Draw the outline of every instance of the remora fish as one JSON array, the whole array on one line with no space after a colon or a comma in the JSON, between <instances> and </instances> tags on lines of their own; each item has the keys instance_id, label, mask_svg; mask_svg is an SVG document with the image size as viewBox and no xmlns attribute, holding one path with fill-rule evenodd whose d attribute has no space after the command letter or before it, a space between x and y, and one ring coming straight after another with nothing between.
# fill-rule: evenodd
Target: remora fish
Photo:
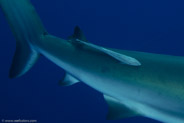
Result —
<instances>
[{"instance_id":1,"label":"remora fish","mask_svg":"<svg viewBox=\"0 0 184 123\"><path fill-rule=\"evenodd\" d=\"M159 121L171 123L184 123L184 117L184 57L171 56L138 52L104 48L88 42L79 27L76 27L73 35L66 40L50 35L43 26L39 17L29 0L0 0L0 5L7 19L13 33L16 39L16 49L9 75L12 78L19 77L26 73L35 63L41 54L66 71L65 77L60 82L61 85L71 85L81 81L104 94L104 97L109 106L109 111L107 117L109 119L116 119L129 117L139 115L155 119Z\"/></svg>"}]
</instances>

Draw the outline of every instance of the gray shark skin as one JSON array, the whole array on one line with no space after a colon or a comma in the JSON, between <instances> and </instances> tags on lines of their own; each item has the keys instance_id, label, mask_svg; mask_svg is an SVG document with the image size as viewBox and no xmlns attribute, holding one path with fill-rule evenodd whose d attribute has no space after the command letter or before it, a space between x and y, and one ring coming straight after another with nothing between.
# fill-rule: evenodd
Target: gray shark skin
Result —
<instances>
[{"instance_id":1,"label":"gray shark skin","mask_svg":"<svg viewBox=\"0 0 184 123\"><path fill-rule=\"evenodd\" d=\"M89 43L86 39L79 27L76 27L73 35L67 40L62 39L51 35L47 32L35 10L29 0L0 0L0 5L15 37L16 41L16 50L10 71L10 78L20 77L28 71L35 63L41 54L66 71L65 77L60 81L60 85L71 85L81 81L104 94L104 96L109 106L109 111L106 119L116 119L129 117L139 115L155 119L159 121L170 123L184 123L184 117L184 57L164 55L122 50L105 48Z\"/></svg>"}]
</instances>

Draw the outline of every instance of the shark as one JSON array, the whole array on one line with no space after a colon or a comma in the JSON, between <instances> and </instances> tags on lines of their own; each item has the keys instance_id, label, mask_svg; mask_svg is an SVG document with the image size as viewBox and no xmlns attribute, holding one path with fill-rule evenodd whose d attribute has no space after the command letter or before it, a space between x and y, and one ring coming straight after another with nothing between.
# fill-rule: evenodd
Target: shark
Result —
<instances>
[{"instance_id":1,"label":"shark","mask_svg":"<svg viewBox=\"0 0 184 123\"><path fill-rule=\"evenodd\" d=\"M62 86L68 86L79 82L83 82L89 86L102 93L108 105L109 110L107 114L107 119L112 120L137 116L147 117L158 121L170 123L184 123L184 117L184 57L149 53L108 48L102 47L89 42L84 35L80 28L76 26L73 34L66 39L63 39L49 34L43 25L34 7L29 0L0 0L0 7L6 18L16 40L16 50L10 70L9 77L12 78L20 77L29 71L40 57L40 55L44 56L57 65L65 70L65 76L58 82Z\"/></svg>"}]
</instances>

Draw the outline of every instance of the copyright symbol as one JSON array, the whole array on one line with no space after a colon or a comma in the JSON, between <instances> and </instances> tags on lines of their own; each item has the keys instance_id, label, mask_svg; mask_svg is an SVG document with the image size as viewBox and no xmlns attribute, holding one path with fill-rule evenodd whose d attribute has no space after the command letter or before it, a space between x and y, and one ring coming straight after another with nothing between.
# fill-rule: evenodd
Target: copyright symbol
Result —
<instances>
[{"instance_id":1,"label":"copyright symbol","mask_svg":"<svg viewBox=\"0 0 184 123\"><path fill-rule=\"evenodd\" d=\"M2 122L4 122L4 119L2 119Z\"/></svg>"}]
</instances>

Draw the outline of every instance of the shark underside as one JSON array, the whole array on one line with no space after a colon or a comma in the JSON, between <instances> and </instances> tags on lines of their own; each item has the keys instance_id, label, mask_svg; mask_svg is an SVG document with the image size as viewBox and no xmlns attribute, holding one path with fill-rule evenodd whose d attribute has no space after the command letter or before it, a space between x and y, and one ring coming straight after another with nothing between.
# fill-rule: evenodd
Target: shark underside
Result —
<instances>
[{"instance_id":1,"label":"shark underside","mask_svg":"<svg viewBox=\"0 0 184 123\"><path fill-rule=\"evenodd\" d=\"M104 99L107 101L109 108L107 119L117 119L135 116L143 116L155 119L163 122L174 123L184 123L184 117L184 57L148 53L107 48L90 43L83 34L83 33L78 26L74 29L74 34L70 36L67 40L56 37L48 33L32 5L29 0L0 0L0 5L15 37L16 41L16 50L10 70L9 78L15 78L23 75L32 68L41 54L66 71L65 77L59 81L60 85L65 86L71 85L79 82L83 82L93 88L104 94Z\"/></svg>"}]
</instances>

